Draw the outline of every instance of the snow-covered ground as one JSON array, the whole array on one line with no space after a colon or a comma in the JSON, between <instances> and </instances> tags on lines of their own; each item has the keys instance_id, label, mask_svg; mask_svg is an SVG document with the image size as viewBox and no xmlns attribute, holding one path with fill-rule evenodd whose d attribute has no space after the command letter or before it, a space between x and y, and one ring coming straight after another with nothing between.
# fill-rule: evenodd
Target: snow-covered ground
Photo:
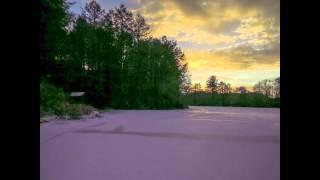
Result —
<instances>
[{"instance_id":1,"label":"snow-covered ground","mask_svg":"<svg viewBox=\"0 0 320 180\"><path fill-rule=\"evenodd\" d=\"M116 110L104 113L101 118L83 120L65 121L56 121L40 124L40 174L41 180L280 180L280 109L266 108L211 107L194 107L184 110Z\"/></svg>"}]
</instances>

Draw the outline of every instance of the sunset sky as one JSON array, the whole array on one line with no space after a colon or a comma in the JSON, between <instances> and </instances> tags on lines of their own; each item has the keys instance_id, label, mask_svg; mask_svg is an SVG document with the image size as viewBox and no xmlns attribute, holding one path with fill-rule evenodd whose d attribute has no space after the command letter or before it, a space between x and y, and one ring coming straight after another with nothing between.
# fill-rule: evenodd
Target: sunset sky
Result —
<instances>
[{"instance_id":1,"label":"sunset sky","mask_svg":"<svg viewBox=\"0 0 320 180\"><path fill-rule=\"evenodd\" d=\"M192 83L201 83L204 87L206 81L210 75L216 75L217 78L231 84L233 87L240 86L246 86L250 88L257 82L264 79L272 79L280 76L280 0L96 0L105 9L117 7L122 3L135 13L139 12L146 18L147 22L151 27L153 37L160 37L164 34L171 39L175 39L184 52L189 64L189 69L192 75ZM70 10L78 14L84 6L87 0L74 0L75 3Z\"/></svg>"}]
</instances>

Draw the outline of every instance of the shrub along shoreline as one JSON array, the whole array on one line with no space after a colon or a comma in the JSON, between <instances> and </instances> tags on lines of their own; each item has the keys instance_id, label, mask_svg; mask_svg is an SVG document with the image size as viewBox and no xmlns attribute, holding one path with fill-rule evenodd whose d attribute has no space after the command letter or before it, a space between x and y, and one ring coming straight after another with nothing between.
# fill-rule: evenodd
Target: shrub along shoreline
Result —
<instances>
[{"instance_id":1,"label":"shrub along shoreline","mask_svg":"<svg viewBox=\"0 0 320 180\"><path fill-rule=\"evenodd\" d=\"M220 94L204 93L200 93L198 94L189 94L184 96L183 99L184 103L194 106L222 106L229 107L227 106L238 107L280 107L280 98L271 98L259 93L246 93L242 94L238 93Z\"/></svg>"},{"instance_id":2,"label":"shrub along shoreline","mask_svg":"<svg viewBox=\"0 0 320 180\"><path fill-rule=\"evenodd\" d=\"M79 103L70 103L70 99L69 98L63 90L62 88L59 88L51 84L44 80L43 79L40 83L40 119L46 116L56 116L63 119L78 119L82 116L91 114L95 109L92 107L88 105Z\"/></svg>"}]
</instances>

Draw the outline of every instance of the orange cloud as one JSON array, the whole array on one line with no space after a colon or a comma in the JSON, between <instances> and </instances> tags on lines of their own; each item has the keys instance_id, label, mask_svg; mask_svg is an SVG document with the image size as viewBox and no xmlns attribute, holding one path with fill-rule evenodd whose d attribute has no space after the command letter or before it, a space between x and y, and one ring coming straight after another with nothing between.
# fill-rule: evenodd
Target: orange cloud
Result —
<instances>
[{"instance_id":1,"label":"orange cloud","mask_svg":"<svg viewBox=\"0 0 320 180\"><path fill-rule=\"evenodd\" d=\"M259 80L273 78L280 75L280 37L279 0L266 0L262 1L246 0L208 0L204 1L184 0L163 0L159 1L151 0L140 0L141 7L134 9L135 12L139 11L144 15L151 27L153 37L159 37L163 35L176 39L184 52L188 61L193 83L200 82L203 86L210 75L215 75L222 80L226 81L236 86L244 85L251 86Z\"/></svg>"}]
</instances>

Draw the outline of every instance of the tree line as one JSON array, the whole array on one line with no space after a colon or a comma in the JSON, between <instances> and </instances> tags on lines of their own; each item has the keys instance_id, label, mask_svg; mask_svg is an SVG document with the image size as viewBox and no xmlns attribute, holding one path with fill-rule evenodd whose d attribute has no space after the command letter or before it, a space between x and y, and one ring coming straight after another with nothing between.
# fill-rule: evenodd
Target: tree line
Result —
<instances>
[{"instance_id":1,"label":"tree line","mask_svg":"<svg viewBox=\"0 0 320 180\"><path fill-rule=\"evenodd\" d=\"M208 79L206 83L206 87L202 88L200 83L197 83L189 87L184 96L184 102L187 104L194 105L217 106L238 106L261 107L280 107L280 77L273 79L268 79L257 82L254 86L252 91L250 91L245 87L243 86L232 88L231 84L217 79L216 76L212 75Z\"/></svg>"},{"instance_id":2,"label":"tree line","mask_svg":"<svg viewBox=\"0 0 320 180\"><path fill-rule=\"evenodd\" d=\"M219 94L239 93L242 94L249 93L251 92L244 86L243 86L232 88L230 83L227 83L221 80L218 80L216 76L212 75L213 76L210 76L206 82L206 87L202 88L200 83L196 83L191 87L190 85L187 93L192 93L196 92L203 91ZM262 94L269 97L276 98L280 98L280 77L278 77L274 79L266 79L258 82L253 86L253 90L251 93L257 93Z\"/></svg>"},{"instance_id":3,"label":"tree line","mask_svg":"<svg viewBox=\"0 0 320 180\"><path fill-rule=\"evenodd\" d=\"M40 79L62 88L65 92L80 91L85 91L85 102L97 107L108 106L116 108L175 108L184 107L181 98L181 92L186 91L190 85L190 77L185 56L175 40L171 40L164 36L160 38L154 38L150 36L150 27L140 13L134 14L122 4L116 8L106 11L94 0L87 2L80 15L70 14L69 9L72 4L62 0L41 0L40 13Z\"/></svg>"}]
</instances>

